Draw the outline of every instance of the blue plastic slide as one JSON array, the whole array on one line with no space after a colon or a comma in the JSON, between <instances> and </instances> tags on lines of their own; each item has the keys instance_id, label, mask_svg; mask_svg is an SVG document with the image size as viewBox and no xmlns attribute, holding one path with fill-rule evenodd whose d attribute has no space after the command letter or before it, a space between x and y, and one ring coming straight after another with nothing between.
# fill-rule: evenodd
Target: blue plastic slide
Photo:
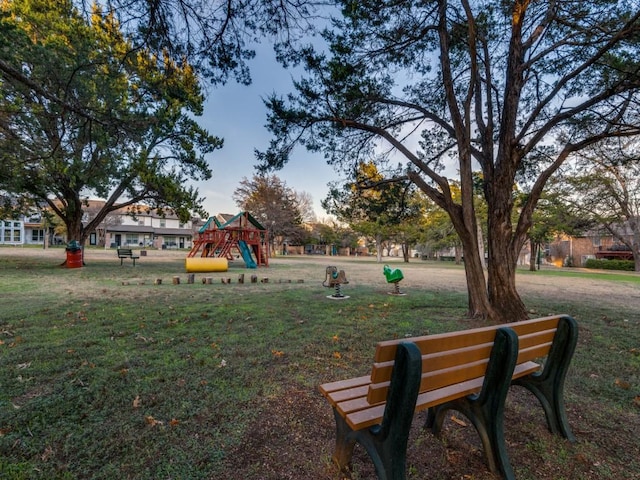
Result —
<instances>
[{"instance_id":1,"label":"blue plastic slide","mask_svg":"<svg viewBox=\"0 0 640 480\"><path fill-rule=\"evenodd\" d=\"M240 251L247 268L257 268L257 265L253 258L250 250L248 246L245 241L239 239L238 246Z\"/></svg>"}]
</instances>

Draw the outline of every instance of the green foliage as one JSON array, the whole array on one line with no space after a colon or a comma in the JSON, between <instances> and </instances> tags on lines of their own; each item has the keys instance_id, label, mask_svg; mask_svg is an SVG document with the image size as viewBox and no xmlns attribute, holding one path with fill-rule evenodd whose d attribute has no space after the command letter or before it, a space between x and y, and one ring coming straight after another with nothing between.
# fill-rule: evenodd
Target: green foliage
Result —
<instances>
[{"instance_id":1,"label":"green foliage","mask_svg":"<svg viewBox=\"0 0 640 480\"><path fill-rule=\"evenodd\" d=\"M600 269L611 270L630 271L634 271L635 267L635 262L631 260L617 260L595 259L588 259L585 263L585 268Z\"/></svg>"},{"instance_id":2,"label":"green foliage","mask_svg":"<svg viewBox=\"0 0 640 480\"><path fill-rule=\"evenodd\" d=\"M2 148L0 167L0 189L19 195L28 195L40 206L48 205L64 221L71 236L82 242L110 210L144 201L152 207L170 207L185 221L194 211L203 214L197 190L186 185L189 180L209 179L212 173L204 156L223 144L199 126L193 117L202 113L203 97L196 74L187 62L164 55L155 55L144 49L137 49L122 33L116 17L94 5L90 19L85 19L72 3L43 0L16 0L2 4L2 28L15 37L12 48L1 48L0 144ZM107 199L105 208L85 229L82 224L84 200L89 195Z\"/></svg>"},{"instance_id":3,"label":"green foliage","mask_svg":"<svg viewBox=\"0 0 640 480\"><path fill-rule=\"evenodd\" d=\"M405 175L439 207L447 212L464 248L469 281L470 313L478 316L525 315L512 272L533 223L533 213L547 183L572 154L609 137L628 137L640 134L635 106L640 94L640 80L636 72L640 33L640 15L630 2L459 2L386 2L345 0L323 37L327 45L316 49L305 47L289 57L305 66L308 75L295 83L296 91L285 99L275 95L268 100L268 127L275 136L268 150L257 155L262 168L281 168L297 144L324 153L329 162L350 173L377 156L386 161L395 154L406 163ZM482 243L477 240L479 230L486 234L489 263L485 278ZM483 204L476 203L477 170L481 171ZM519 183L528 195L517 205L514 193ZM458 183L461 200L455 201L452 186ZM475 213L481 204L487 208L486 216ZM478 230L477 221L486 217L486 225ZM602 26L595 36L593 26Z\"/></svg>"},{"instance_id":4,"label":"green foliage","mask_svg":"<svg viewBox=\"0 0 640 480\"><path fill-rule=\"evenodd\" d=\"M364 162L359 164L351 179L341 185L333 185L322 204L326 211L336 216L338 220L345 223L354 231L366 236L383 240L395 240L399 243L414 241L420 236L423 210L414 185L405 178L398 178L397 172L391 172L388 179L380 172L374 162ZM377 245L378 250L382 247Z\"/></svg>"}]
</instances>

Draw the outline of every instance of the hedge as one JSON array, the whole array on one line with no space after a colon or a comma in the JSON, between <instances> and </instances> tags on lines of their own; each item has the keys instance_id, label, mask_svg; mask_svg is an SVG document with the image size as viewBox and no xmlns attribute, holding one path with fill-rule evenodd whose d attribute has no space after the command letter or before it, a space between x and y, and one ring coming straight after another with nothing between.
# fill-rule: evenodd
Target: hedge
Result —
<instances>
[{"instance_id":1,"label":"hedge","mask_svg":"<svg viewBox=\"0 0 640 480\"><path fill-rule=\"evenodd\" d=\"M595 259L588 259L585 264L585 268L602 269L612 270L635 271L635 264L633 260L617 260Z\"/></svg>"}]
</instances>

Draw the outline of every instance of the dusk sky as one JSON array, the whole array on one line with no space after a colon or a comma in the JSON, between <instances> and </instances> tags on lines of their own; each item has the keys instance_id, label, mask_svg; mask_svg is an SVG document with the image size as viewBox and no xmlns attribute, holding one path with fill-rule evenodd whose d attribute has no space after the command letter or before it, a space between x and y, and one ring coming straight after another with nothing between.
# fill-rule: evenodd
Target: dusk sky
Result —
<instances>
[{"instance_id":1,"label":"dusk sky","mask_svg":"<svg viewBox=\"0 0 640 480\"><path fill-rule=\"evenodd\" d=\"M255 59L250 63L253 82L250 86L243 86L233 82L221 87L208 87L208 98L203 116L198 120L211 134L224 138L224 147L208 156L213 172L213 178L207 182L197 183L201 196L206 197L204 206L211 216L220 213L238 213L239 209L231 197L243 177L251 178L255 173L254 149L265 150L272 135L265 129L267 110L262 100L274 92L284 95L292 91L292 76L300 73L285 71L275 60L272 51L266 45L258 51ZM274 173L296 192L308 192L313 198L316 214L319 220L328 215L319 205L328 192L327 183L340 177L328 166L321 154L311 154L301 147L296 149L290 162L281 170Z\"/></svg>"}]
</instances>

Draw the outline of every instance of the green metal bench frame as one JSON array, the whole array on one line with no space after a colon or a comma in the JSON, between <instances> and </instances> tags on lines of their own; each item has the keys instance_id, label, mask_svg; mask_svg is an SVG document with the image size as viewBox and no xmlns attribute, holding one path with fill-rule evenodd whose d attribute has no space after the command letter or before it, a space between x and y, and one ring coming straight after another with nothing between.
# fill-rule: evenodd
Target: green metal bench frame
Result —
<instances>
[{"instance_id":1,"label":"green metal bench frame","mask_svg":"<svg viewBox=\"0 0 640 480\"><path fill-rule=\"evenodd\" d=\"M320 389L332 404L336 426L336 447L333 459L343 471L350 467L354 447L357 442L365 449L372 460L379 480L405 480L407 442L414 414L419 409L428 406L426 426L436 434L441 431L446 411L457 410L469 418L480 436L490 470L510 480L515 479L505 445L503 420L506 397L510 384L522 386L533 392L542 405L550 431L574 442L575 438L568 423L564 403L564 383L578 339L578 323L568 315L561 315L468 331L482 335L495 329L495 336L481 386L472 394L449 395L449 399L438 403L438 393L432 401L426 400L424 391L428 378L424 379L424 360L420 345L431 337L418 337L399 342L383 342L378 345L376 358L383 344L397 346L385 403L380 407L375 402L365 409L367 415L348 414L346 404L358 401L362 408L363 389L369 388L367 399L376 399L375 395L371 396L371 383L375 373L375 365L371 377L362 377L321 385ZM532 359L545 356L546 360L541 370L537 365ZM465 334L465 331L435 336L440 338ZM381 418L377 417L380 408L384 408Z\"/></svg>"},{"instance_id":2,"label":"green metal bench frame","mask_svg":"<svg viewBox=\"0 0 640 480\"><path fill-rule=\"evenodd\" d=\"M355 444L359 443L367 452L373 461L379 480L405 480L407 443L420 387L422 368L422 357L419 349L414 343L403 343L398 346L391 383L381 424L366 429L353 431L334 409L337 429L334 460L340 465L350 464ZM485 452L505 469L511 469L505 447L502 426L502 421L505 399L511 380L517 357L518 341L517 335L509 328L502 328L497 331L481 394L467 397L471 419L479 432L485 447Z\"/></svg>"},{"instance_id":3,"label":"green metal bench frame","mask_svg":"<svg viewBox=\"0 0 640 480\"><path fill-rule=\"evenodd\" d=\"M135 266L136 262L136 260L140 258L138 255L134 255L132 249L126 249L118 248L117 251L118 258L121 260L121 267L123 264L123 260L126 258L130 258L133 262L133 266Z\"/></svg>"}]
</instances>

